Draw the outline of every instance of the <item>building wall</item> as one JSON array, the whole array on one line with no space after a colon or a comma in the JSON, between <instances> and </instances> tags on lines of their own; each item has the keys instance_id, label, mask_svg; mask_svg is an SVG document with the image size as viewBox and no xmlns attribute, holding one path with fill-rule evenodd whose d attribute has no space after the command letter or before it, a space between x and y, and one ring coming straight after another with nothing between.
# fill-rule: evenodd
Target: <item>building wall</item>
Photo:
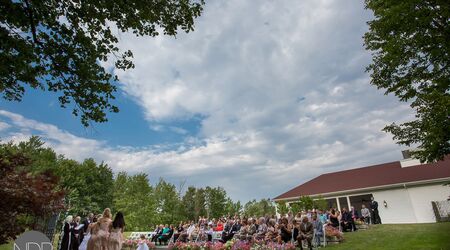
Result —
<instances>
[{"instance_id":1,"label":"building wall","mask_svg":"<svg viewBox=\"0 0 450 250\"><path fill-rule=\"evenodd\" d=\"M426 186L408 187L405 188L373 192L373 196L378 203L380 215L382 222L387 224L400 223L427 223L436 221L431 205L431 201L439 201L447 199L447 198L450 193L450 188L441 184L435 184ZM388 206L384 207L383 202L387 202Z\"/></svg>"},{"instance_id":2,"label":"building wall","mask_svg":"<svg viewBox=\"0 0 450 250\"><path fill-rule=\"evenodd\" d=\"M416 223L417 219L413 209L412 208L412 203L408 191L404 189L395 189L391 190L377 191L373 192L374 199L378 202L378 208L382 223L388 224L403 223ZM387 204L386 208L383 204L385 200Z\"/></svg>"},{"instance_id":3,"label":"building wall","mask_svg":"<svg viewBox=\"0 0 450 250\"><path fill-rule=\"evenodd\" d=\"M411 198L418 223L435 222L435 217L434 213L432 209L431 201L439 201L446 200L450 194L450 187L441 185L430 185L428 186L408 188L409 193Z\"/></svg>"}]
</instances>

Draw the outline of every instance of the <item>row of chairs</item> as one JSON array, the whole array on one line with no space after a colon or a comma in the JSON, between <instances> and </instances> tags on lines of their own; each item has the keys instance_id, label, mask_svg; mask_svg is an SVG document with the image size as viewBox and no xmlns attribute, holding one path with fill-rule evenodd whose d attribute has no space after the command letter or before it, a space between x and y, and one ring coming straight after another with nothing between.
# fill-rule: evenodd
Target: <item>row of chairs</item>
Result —
<instances>
[{"instance_id":1,"label":"row of chairs","mask_svg":"<svg viewBox=\"0 0 450 250\"><path fill-rule=\"evenodd\" d=\"M155 232L132 232L128 238L129 239L133 240L137 240L141 238L140 237L141 235L145 235L146 239L151 239L155 234Z\"/></svg>"}]
</instances>

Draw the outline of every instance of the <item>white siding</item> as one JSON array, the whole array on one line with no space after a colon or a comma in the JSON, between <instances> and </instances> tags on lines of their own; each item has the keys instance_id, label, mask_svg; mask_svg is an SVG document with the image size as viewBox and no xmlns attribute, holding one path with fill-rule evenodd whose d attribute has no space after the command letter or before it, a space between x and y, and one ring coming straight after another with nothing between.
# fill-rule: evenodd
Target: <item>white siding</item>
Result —
<instances>
[{"instance_id":1,"label":"white siding","mask_svg":"<svg viewBox=\"0 0 450 250\"><path fill-rule=\"evenodd\" d=\"M450 188L441 184L432 184L434 185L421 186L373 192L373 196L379 205L379 210L382 223L388 224L399 223L423 223L436 222L434 213L431 205L431 201L439 201L446 200L450 193ZM386 209L383 204L383 203L385 200L388 205Z\"/></svg>"},{"instance_id":2,"label":"white siding","mask_svg":"<svg viewBox=\"0 0 450 250\"><path fill-rule=\"evenodd\" d=\"M412 202L418 223L435 222L435 216L432 208L431 201L439 201L446 200L450 194L450 187L439 184L435 184L437 185L432 185L417 187L408 188L408 189Z\"/></svg>"},{"instance_id":3,"label":"white siding","mask_svg":"<svg viewBox=\"0 0 450 250\"><path fill-rule=\"evenodd\" d=\"M391 189L393 190L377 191L373 192L374 199L378 202L379 213L381 218L382 223L386 224L405 223L416 223L416 216L412 207L412 203L407 190L403 189ZM386 209L383 204L384 200L388 203Z\"/></svg>"}]
</instances>

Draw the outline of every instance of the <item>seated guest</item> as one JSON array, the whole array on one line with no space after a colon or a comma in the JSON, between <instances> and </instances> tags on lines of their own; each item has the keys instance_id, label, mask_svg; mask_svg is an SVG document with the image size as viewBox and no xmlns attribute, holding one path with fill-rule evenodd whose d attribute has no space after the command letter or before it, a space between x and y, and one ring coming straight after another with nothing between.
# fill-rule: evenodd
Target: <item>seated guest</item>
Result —
<instances>
[{"instance_id":1,"label":"seated guest","mask_svg":"<svg viewBox=\"0 0 450 250\"><path fill-rule=\"evenodd\" d=\"M226 243L229 240L233 238L234 234L240 230L240 227L239 220L230 220L232 219L228 220L227 225L226 225L222 234L222 239L220 240L222 243Z\"/></svg>"},{"instance_id":2,"label":"seated guest","mask_svg":"<svg viewBox=\"0 0 450 250\"><path fill-rule=\"evenodd\" d=\"M162 245L163 242L166 243L169 241L172 236L174 232L174 228L173 225L169 225L171 226L169 227L166 225L160 237L158 238L159 240L160 245Z\"/></svg>"},{"instance_id":3,"label":"seated guest","mask_svg":"<svg viewBox=\"0 0 450 250\"><path fill-rule=\"evenodd\" d=\"M286 243L290 241L292 237L292 231L289 223L288 218L281 218L279 226L279 233L278 238L277 240L279 244Z\"/></svg>"},{"instance_id":4,"label":"seated guest","mask_svg":"<svg viewBox=\"0 0 450 250\"><path fill-rule=\"evenodd\" d=\"M356 231L356 227L352 217L352 214L349 212L348 212L346 208L343 208L342 212L341 225L343 231L345 232L349 230L352 231Z\"/></svg>"},{"instance_id":5,"label":"seated guest","mask_svg":"<svg viewBox=\"0 0 450 250\"><path fill-rule=\"evenodd\" d=\"M210 223L207 227L207 230L206 228L205 232L207 236L207 241L210 241L208 242L212 241L212 237L214 232L213 227L212 223L211 225Z\"/></svg>"},{"instance_id":6,"label":"seated guest","mask_svg":"<svg viewBox=\"0 0 450 250\"><path fill-rule=\"evenodd\" d=\"M191 224L191 225L188 229L188 237L189 241L191 241L196 240L199 234L199 228L197 224Z\"/></svg>"},{"instance_id":7,"label":"seated guest","mask_svg":"<svg viewBox=\"0 0 450 250\"><path fill-rule=\"evenodd\" d=\"M214 231L223 231L224 229L224 227L222 219L219 219L217 223L217 225L215 229L214 227Z\"/></svg>"},{"instance_id":8,"label":"seated guest","mask_svg":"<svg viewBox=\"0 0 450 250\"><path fill-rule=\"evenodd\" d=\"M151 241L151 242L155 241L153 242L157 243L157 240L161 235L164 228L165 227L161 224L162 225L157 225L157 226L154 232L156 233L152 236Z\"/></svg>"},{"instance_id":9,"label":"seated guest","mask_svg":"<svg viewBox=\"0 0 450 250\"><path fill-rule=\"evenodd\" d=\"M320 221L321 221L323 225L327 223L328 219L327 213L323 211L319 210L318 211L317 216Z\"/></svg>"},{"instance_id":10,"label":"seated guest","mask_svg":"<svg viewBox=\"0 0 450 250\"><path fill-rule=\"evenodd\" d=\"M356 209L352 206L351 207L350 214L351 214L353 221L355 221L359 219L359 215Z\"/></svg>"},{"instance_id":11,"label":"seated guest","mask_svg":"<svg viewBox=\"0 0 450 250\"><path fill-rule=\"evenodd\" d=\"M247 238L246 240L250 241L252 240L254 235L255 235L257 230L256 223L256 219L249 219L249 223L247 231Z\"/></svg>"},{"instance_id":12,"label":"seated guest","mask_svg":"<svg viewBox=\"0 0 450 250\"><path fill-rule=\"evenodd\" d=\"M295 240L296 240L299 234L299 222L298 224L297 220L294 219L292 223L292 239Z\"/></svg>"},{"instance_id":13,"label":"seated guest","mask_svg":"<svg viewBox=\"0 0 450 250\"><path fill-rule=\"evenodd\" d=\"M278 234L278 230L276 227L276 220L274 219L269 219L269 221L267 224L267 232L265 236L265 241L271 242L272 241L276 241Z\"/></svg>"},{"instance_id":14,"label":"seated guest","mask_svg":"<svg viewBox=\"0 0 450 250\"><path fill-rule=\"evenodd\" d=\"M318 217L317 214L313 214L312 217L312 221L313 227L315 234L316 238L316 242L320 244L320 240L322 236L323 237L324 234L323 229L323 225L321 221Z\"/></svg>"},{"instance_id":15,"label":"seated guest","mask_svg":"<svg viewBox=\"0 0 450 250\"><path fill-rule=\"evenodd\" d=\"M262 240L264 239L267 232L267 226L265 222L265 217L260 217L258 221L256 234L255 235L255 240Z\"/></svg>"},{"instance_id":16,"label":"seated guest","mask_svg":"<svg viewBox=\"0 0 450 250\"><path fill-rule=\"evenodd\" d=\"M363 204L362 206L361 213L362 218L366 224L370 224L371 218L370 210Z\"/></svg>"},{"instance_id":17,"label":"seated guest","mask_svg":"<svg viewBox=\"0 0 450 250\"><path fill-rule=\"evenodd\" d=\"M178 238L180 235L184 230L183 226L183 222L181 221L179 225L177 226L176 231L174 234L174 241L175 243L178 239Z\"/></svg>"},{"instance_id":18,"label":"seated guest","mask_svg":"<svg viewBox=\"0 0 450 250\"><path fill-rule=\"evenodd\" d=\"M233 236L237 239L241 240L245 240L247 239L248 231L249 227L246 219L243 219L241 225L240 230Z\"/></svg>"},{"instance_id":19,"label":"seated guest","mask_svg":"<svg viewBox=\"0 0 450 250\"><path fill-rule=\"evenodd\" d=\"M308 249L312 250L312 242L313 234L314 230L313 225L310 221L309 223L308 216L307 218L306 216L302 218L302 222L301 222L299 231L299 235L297 238L298 244L301 250L303 249L302 242L302 240L306 240L308 245Z\"/></svg>"},{"instance_id":20,"label":"seated guest","mask_svg":"<svg viewBox=\"0 0 450 250\"><path fill-rule=\"evenodd\" d=\"M340 227L339 226L339 223L338 214L334 208L332 208L330 212L330 216L329 214L330 219L329 219L332 226L336 228Z\"/></svg>"}]
</instances>

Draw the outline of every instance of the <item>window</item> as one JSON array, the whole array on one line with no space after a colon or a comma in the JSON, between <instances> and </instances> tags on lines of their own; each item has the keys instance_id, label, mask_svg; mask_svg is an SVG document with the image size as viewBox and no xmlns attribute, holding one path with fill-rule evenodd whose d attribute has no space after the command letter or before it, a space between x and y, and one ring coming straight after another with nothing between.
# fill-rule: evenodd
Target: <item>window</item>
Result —
<instances>
[{"instance_id":1,"label":"window","mask_svg":"<svg viewBox=\"0 0 450 250\"><path fill-rule=\"evenodd\" d=\"M362 207L362 204L364 204L367 208L368 206L369 208L372 195L373 194L364 194L366 195L351 196L349 197L351 206L354 206L357 211L360 211Z\"/></svg>"},{"instance_id":2,"label":"window","mask_svg":"<svg viewBox=\"0 0 450 250\"><path fill-rule=\"evenodd\" d=\"M339 197L340 210L342 211L343 208L347 208L348 211L348 208L347 197Z\"/></svg>"},{"instance_id":3,"label":"window","mask_svg":"<svg viewBox=\"0 0 450 250\"><path fill-rule=\"evenodd\" d=\"M327 209L330 208L336 208L337 210L337 206L336 199L334 198L330 199L326 199L327 205Z\"/></svg>"}]
</instances>

